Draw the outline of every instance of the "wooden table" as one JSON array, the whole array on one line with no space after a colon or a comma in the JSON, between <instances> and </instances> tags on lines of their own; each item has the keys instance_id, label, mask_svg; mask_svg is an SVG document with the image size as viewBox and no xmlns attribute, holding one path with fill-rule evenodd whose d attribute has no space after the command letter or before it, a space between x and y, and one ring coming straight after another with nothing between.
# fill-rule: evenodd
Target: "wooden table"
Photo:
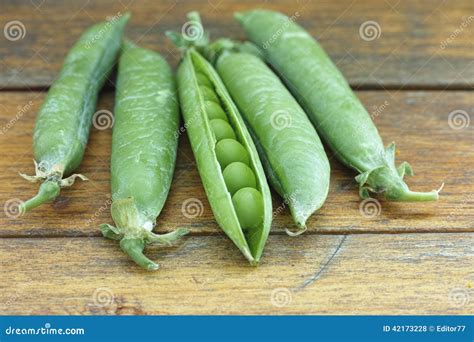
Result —
<instances>
[{"instance_id":1,"label":"wooden table","mask_svg":"<svg viewBox=\"0 0 474 342\"><path fill-rule=\"evenodd\" d=\"M380 208L372 215L361 208L353 172L341 166L330 151L332 178L328 200L322 209L309 220L307 234L295 238L285 235L284 229L293 225L286 209L276 216L261 267L251 268L215 223L201 184L187 138L180 139L178 162L170 195L157 224L157 230L162 233L182 226L190 228L191 234L180 244L167 248L149 247L146 254L161 263L162 269L154 273L143 272L123 254L116 243L101 237L97 224L112 223L110 213L109 165L111 130L92 130L85 157L78 171L91 179L64 190L55 202L43 206L19 219L3 213L0 223L0 314L473 314L474 310L474 65L474 2L470 1L306 1L138 1L86 1L2 0L0 16L2 27L16 19L23 27L20 36L9 40L3 34L0 46L0 150L0 199L2 204L32 196L38 188L18 177L17 172L33 173L31 142L35 116L68 50L85 28L109 15L131 11L133 16L126 30L126 36L142 45L160 51L175 66L180 55L163 36L165 30L180 30L188 10L199 10L213 37L224 36L243 38L243 32L232 19L233 11L259 7L280 10L290 15L299 12L298 22L319 39L373 116L385 143L397 141L397 161L409 160L417 175L407 180L412 189L428 191L445 184L437 203L390 203L380 200ZM97 109L113 110L113 83L113 79L102 93ZM183 214L182 205L189 199L200 201L203 206L197 217ZM368 37L359 32L370 20L381 35ZM281 199L274 195L274 209L282 205Z\"/></svg>"}]
</instances>

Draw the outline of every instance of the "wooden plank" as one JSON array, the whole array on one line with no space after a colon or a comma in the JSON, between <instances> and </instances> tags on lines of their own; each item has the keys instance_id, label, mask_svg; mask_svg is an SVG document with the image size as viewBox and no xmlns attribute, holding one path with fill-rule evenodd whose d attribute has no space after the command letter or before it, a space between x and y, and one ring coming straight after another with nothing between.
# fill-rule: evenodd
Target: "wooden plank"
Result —
<instances>
[{"instance_id":1,"label":"wooden plank","mask_svg":"<svg viewBox=\"0 0 474 342\"><path fill-rule=\"evenodd\" d=\"M322 236L308 235L296 238L281 236L271 236L261 267L251 268L229 241L221 236L188 238L181 246L163 249L149 248L147 254L162 263L162 269L152 274L138 268L125 257L114 242L99 238L0 239L1 280L0 289L0 311L4 314L371 314L472 314L474 307L473 294L474 234L431 234Z\"/></svg>"},{"instance_id":2,"label":"wooden plank","mask_svg":"<svg viewBox=\"0 0 474 342\"><path fill-rule=\"evenodd\" d=\"M179 31L186 20L184 15L193 9L202 12L205 26L214 37L226 36L238 39L244 39L243 32L232 18L232 12L262 7L284 12L289 15L296 15L297 21L317 37L354 87L387 87L472 88L474 81L474 50L472 46L474 2L467 0L446 1L434 0L420 2L412 1L345 0L337 1L286 1L282 0L256 3L248 0L220 1L216 0L204 1L115 1L109 0L78 2L73 0L52 2L23 0L3 0L0 16L2 27L15 20L20 21L24 28L17 40L15 35L1 37L0 52L0 87L29 89L49 86L54 79L68 50L86 27L109 16L131 11L133 17L127 29L127 36L145 46L158 50L175 64L180 56L165 38L164 31L171 29ZM359 31L371 23L375 21L376 33L380 31L380 36L372 40L370 35L362 36Z\"/></svg>"},{"instance_id":3,"label":"wooden plank","mask_svg":"<svg viewBox=\"0 0 474 342\"><path fill-rule=\"evenodd\" d=\"M449 123L449 113L458 110L465 110L472 117L472 92L366 92L358 93L367 108L371 111L386 144L396 140L399 151L397 161L409 160L415 170L416 176L407 180L412 189L428 191L445 183L440 201L433 203L405 203L373 202L379 209L372 218L370 210L360 204L353 172L343 167L330 155L332 166L332 180L328 200L321 210L308 220L309 232L327 233L396 232L435 232L474 231L474 155L473 150L474 136L472 123L464 129L454 130ZM63 190L59 199L53 204L47 204L36 209L23 218L2 216L0 236L80 236L99 235L97 224L105 222L112 223L109 211L110 200L109 175L109 165L111 129L101 130L93 128L83 163L77 171L88 176L92 181L76 183L73 187ZM45 93L28 93L0 93L0 145L2 157L0 161L0 201L2 205L13 199L25 199L37 192L37 185L28 183L17 175L17 171L33 173L31 138L36 113ZM193 233L209 234L220 231L215 222L200 181L185 132L181 139L175 176L168 200L157 224L158 231L166 231L182 226L190 227ZM281 232L286 228L292 228L292 220L280 198L274 195L274 217L273 232ZM106 93L101 100L97 109L113 110L112 94ZM192 212L193 204L197 204L198 212Z\"/></svg>"}]
</instances>

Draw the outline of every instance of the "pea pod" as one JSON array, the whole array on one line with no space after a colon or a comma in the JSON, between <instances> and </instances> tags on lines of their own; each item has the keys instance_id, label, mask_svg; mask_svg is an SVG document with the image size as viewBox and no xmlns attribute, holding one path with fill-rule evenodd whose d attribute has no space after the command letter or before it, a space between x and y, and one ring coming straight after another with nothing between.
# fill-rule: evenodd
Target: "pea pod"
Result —
<instances>
[{"instance_id":1,"label":"pea pod","mask_svg":"<svg viewBox=\"0 0 474 342\"><path fill-rule=\"evenodd\" d=\"M236 107L215 70L196 49L186 43L185 39L177 34L168 32L175 43L184 48L183 55L177 74L180 103L189 138L203 185L216 220L219 225L253 266L257 265L261 258L270 229L272 214L271 196L261 163L251 137ZM221 110L212 110L212 106L206 105L207 101L216 101ZM220 113L220 118L216 118L216 112ZM221 111L225 114L223 118Z\"/></svg>"},{"instance_id":2,"label":"pea pod","mask_svg":"<svg viewBox=\"0 0 474 342\"><path fill-rule=\"evenodd\" d=\"M295 222L300 230L297 235L305 231L307 218L323 205L328 193L330 173L329 163L320 139L301 107L278 78L258 56L258 51L250 44L242 44L226 39L220 39L211 44L196 44L209 60L213 62L226 87L243 116L255 143L267 175L273 187L287 202ZM197 16L194 20L200 20Z\"/></svg>"},{"instance_id":3,"label":"pea pod","mask_svg":"<svg viewBox=\"0 0 474 342\"><path fill-rule=\"evenodd\" d=\"M218 72L245 119L253 136L273 188L287 201L294 220L299 228L305 230L308 217L323 205L328 193L330 173L330 166L322 144L316 132L302 109L278 78L265 64L261 59L251 54L236 52L224 52L216 59L216 67Z\"/></svg>"},{"instance_id":4,"label":"pea pod","mask_svg":"<svg viewBox=\"0 0 474 342\"><path fill-rule=\"evenodd\" d=\"M148 270L155 270L159 266L142 254L145 246L150 243L167 244L186 233L185 228L163 235L152 234L155 221L162 209L169 191L173 175L177 151L179 120L179 114L176 90L171 68L163 57L152 51L138 47L132 43L125 42L120 55L115 110L115 121L113 129L111 165L111 178L112 200L111 213L116 226L106 224L100 225L103 236L120 241L121 249L138 264Z\"/></svg>"},{"instance_id":5,"label":"pea pod","mask_svg":"<svg viewBox=\"0 0 474 342\"><path fill-rule=\"evenodd\" d=\"M323 139L333 150L343 163L359 172L356 179L359 184L359 193L362 198L370 197L370 192L382 194L387 200L398 201L426 201L437 200L439 189L424 193L410 191L403 180L405 174L412 175L412 170L408 163L404 162L397 168L395 164L395 144L391 144L385 149L377 130L366 110L352 91L343 76L316 41L301 27L294 22L294 18L289 18L281 13L264 10L256 10L236 14L236 18L243 27L251 41L259 47L267 60L280 75L307 113Z\"/></svg>"},{"instance_id":6,"label":"pea pod","mask_svg":"<svg viewBox=\"0 0 474 342\"><path fill-rule=\"evenodd\" d=\"M115 17L111 20L99 23L88 29L80 38L68 53L58 77L51 87L37 117L33 138L34 147L36 176L20 175L29 181L34 182L42 181L38 194L24 203L20 208L22 213L32 209L47 201L55 199L60 194L60 188L71 186L76 178L87 179L83 175L75 174L70 175L79 165L82 159L87 142L93 115L99 91L113 67L120 48L124 28L129 18L128 13L120 17ZM70 177L63 179L66 174Z\"/></svg>"}]
</instances>

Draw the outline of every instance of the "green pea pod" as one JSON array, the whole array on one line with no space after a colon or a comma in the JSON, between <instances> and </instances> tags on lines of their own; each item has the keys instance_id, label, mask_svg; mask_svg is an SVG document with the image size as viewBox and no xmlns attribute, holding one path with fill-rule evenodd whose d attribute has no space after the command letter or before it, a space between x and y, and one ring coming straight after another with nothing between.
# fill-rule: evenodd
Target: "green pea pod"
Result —
<instances>
[{"instance_id":1,"label":"green pea pod","mask_svg":"<svg viewBox=\"0 0 474 342\"><path fill-rule=\"evenodd\" d=\"M85 32L68 53L58 77L51 87L37 117L33 138L34 147L36 176L20 175L29 181L34 182L43 181L36 196L22 204L20 209L23 214L47 201L55 199L59 194L60 188L71 186L77 178L88 179L82 175L75 174L70 175L79 165L82 159L87 142L99 91L113 67L120 48L123 32L130 15L128 14L94 25ZM70 177L63 179L64 174Z\"/></svg>"},{"instance_id":2,"label":"green pea pod","mask_svg":"<svg viewBox=\"0 0 474 342\"><path fill-rule=\"evenodd\" d=\"M303 110L278 78L261 59L252 54L226 50L220 54L215 63L217 70L228 90L241 112L253 136L272 186L282 197L286 199L294 220L298 227L304 231L308 217L323 205L328 193L330 174L330 166L322 144L316 132ZM220 45L218 40L214 45Z\"/></svg>"},{"instance_id":3,"label":"green pea pod","mask_svg":"<svg viewBox=\"0 0 474 342\"><path fill-rule=\"evenodd\" d=\"M179 113L176 90L171 68L163 57L152 51L138 47L129 42L125 42L120 54L112 145L111 168L112 205L111 212L116 227L106 224L100 225L103 236L120 241L121 249L138 264L148 270L155 270L159 266L143 255L144 246L150 243L167 244L187 233L184 228L162 235L152 233L155 221L162 209L169 191L174 171L178 143Z\"/></svg>"},{"instance_id":4,"label":"green pea pod","mask_svg":"<svg viewBox=\"0 0 474 342\"><path fill-rule=\"evenodd\" d=\"M216 220L219 225L249 261L251 265L257 265L261 258L271 225L272 213L271 195L256 148L241 116L214 68L191 46L177 34L167 32L180 47L184 47L183 56L179 66L177 75L180 103L187 131L204 188ZM213 107L205 104L216 100L208 94L214 91L218 104L226 115L222 118L214 119L219 111L209 111ZM208 90L203 91L203 86L207 82L211 87L205 86ZM231 164L229 158L234 160Z\"/></svg>"},{"instance_id":5,"label":"green pea pod","mask_svg":"<svg viewBox=\"0 0 474 342\"><path fill-rule=\"evenodd\" d=\"M408 163L402 163L400 167L395 167L395 147L393 143L385 150L380 136L368 113L350 88L343 76L316 41L301 27L294 22L296 18L289 18L281 13L264 10L255 10L236 14L236 18L243 27L251 41L259 47L267 60L280 75L307 113L323 139L333 150L342 162L360 173L356 178L359 185L361 198L369 197L369 192L382 193L387 200L398 201L426 201L437 200L439 189L424 193L410 191L402 179L405 174L412 175L412 170Z\"/></svg>"},{"instance_id":6,"label":"green pea pod","mask_svg":"<svg viewBox=\"0 0 474 342\"><path fill-rule=\"evenodd\" d=\"M197 48L214 64L226 87L243 116L255 143L267 175L273 187L287 202L295 222L300 230L295 234L300 234L306 230L306 222L309 216L322 206L328 194L330 174L330 166L322 144L314 128L301 107L277 77L260 58L260 51L251 43L239 43L226 39L220 39L210 44L202 40L197 43ZM197 15L192 12L190 19L200 23Z\"/></svg>"}]
</instances>

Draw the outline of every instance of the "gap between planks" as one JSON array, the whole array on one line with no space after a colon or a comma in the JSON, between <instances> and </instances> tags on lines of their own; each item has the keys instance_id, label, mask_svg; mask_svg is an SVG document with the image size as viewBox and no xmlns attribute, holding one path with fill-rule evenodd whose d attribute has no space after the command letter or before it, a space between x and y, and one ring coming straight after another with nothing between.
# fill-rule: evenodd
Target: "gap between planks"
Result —
<instances>
[{"instance_id":1,"label":"gap between planks","mask_svg":"<svg viewBox=\"0 0 474 342\"><path fill-rule=\"evenodd\" d=\"M412 230L375 231L368 231L358 230L350 232L346 230L342 231L326 231L320 232L307 230L302 236L309 235L332 235L337 236L360 235L402 235L425 234L451 234L474 233L474 228L459 228L461 229L433 230L428 231L426 230L418 230L420 231ZM65 238L63 239L80 238L104 238L100 233L88 234L79 233L81 234L67 235L60 234L36 235L29 235L23 234L3 236L0 235L0 239L46 239L53 238L58 239ZM210 232L198 232L192 231L186 236L199 237L213 237L223 235L224 231ZM270 236L287 236L287 234L283 231L270 232ZM154 232L156 233L161 234L161 232ZM292 238L289 235L288 238Z\"/></svg>"}]
</instances>

